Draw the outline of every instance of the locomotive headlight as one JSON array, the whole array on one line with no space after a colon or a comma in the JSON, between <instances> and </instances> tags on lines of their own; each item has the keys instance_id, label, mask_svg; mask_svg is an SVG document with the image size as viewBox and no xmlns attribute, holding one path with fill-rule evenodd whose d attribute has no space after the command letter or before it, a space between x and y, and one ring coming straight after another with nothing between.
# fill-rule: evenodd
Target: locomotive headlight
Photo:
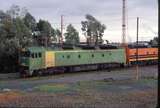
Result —
<instances>
[{"instance_id":1,"label":"locomotive headlight","mask_svg":"<svg viewBox=\"0 0 160 108\"><path fill-rule=\"evenodd\" d=\"M22 48L22 51L26 51L25 48Z\"/></svg>"}]
</instances>

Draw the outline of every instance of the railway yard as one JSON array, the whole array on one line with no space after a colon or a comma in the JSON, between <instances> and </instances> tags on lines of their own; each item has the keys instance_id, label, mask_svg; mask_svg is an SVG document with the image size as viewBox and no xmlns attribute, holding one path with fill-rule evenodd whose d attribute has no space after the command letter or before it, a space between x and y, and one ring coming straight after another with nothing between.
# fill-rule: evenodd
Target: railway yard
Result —
<instances>
[{"instance_id":1,"label":"railway yard","mask_svg":"<svg viewBox=\"0 0 160 108\"><path fill-rule=\"evenodd\" d=\"M143 3L143 0L139 1L132 1L126 0L116 1L108 0L110 1L87 0L89 1L82 0L77 2L72 0L66 3L62 0L58 1L45 0L47 1L40 0L37 2L30 2L14 0L11 2L5 3L6 1L2 0L0 12L0 95L0 108L154 108L159 106L157 101L159 79L159 41L158 42L159 37L157 16L156 6L157 2L153 3L149 2ZM7 10L8 5L12 3L11 7ZM83 14L85 14L85 19L81 19ZM122 18L118 17L121 13ZM61 16L59 23L59 15ZM96 17L92 16L93 13ZM154 7L148 7L152 5Z\"/></svg>"},{"instance_id":2,"label":"railway yard","mask_svg":"<svg viewBox=\"0 0 160 108\"><path fill-rule=\"evenodd\" d=\"M139 67L139 80L135 80L136 74L135 67L123 68L111 69L110 71L106 70L100 71L84 72L72 73L68 73L56 75L41 77L36 77L21 79L16 79L0 80L0 107L52 107L67 108L65 107L72 108L78 107L85 108L126 108L153 108L156 106L157 92L157 65L151 65L149 66L143 66Z\"/></svg>"}]
</instances>

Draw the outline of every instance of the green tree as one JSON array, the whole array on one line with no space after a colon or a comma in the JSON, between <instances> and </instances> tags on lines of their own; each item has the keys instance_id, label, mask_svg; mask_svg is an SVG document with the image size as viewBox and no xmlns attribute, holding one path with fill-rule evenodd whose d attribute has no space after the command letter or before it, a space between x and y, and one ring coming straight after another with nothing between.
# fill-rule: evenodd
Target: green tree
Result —
<instances>
[{"instance_id":1,"label":"green tree","mask_svg":"<svg viewBox=\"0 0 160 108\"><path fill-rule=\"evenodd\" d=\"M74 44L79 43L79 34L75 28L70 24L67 26L67 29L65 35L65 42L69 44L76 45Z\"/></svg>"},{"instance_id":2,"label":"green tree","mask_svg":"<svg viewBox=\"0 0 160 108\"><path fill-rule=\"evenodd\" d=\"M39 22L37 24L37 28L40 33L41 38L45 40L45 42L46 40L48 44L50 44L52 39L55 39L56 34L54 28L52 28L51 24L47 21L43 20L39 20Z\"/></svg>"},{"instance_id":3,"label":"green tree","mask_svg":"<svg viewBox=\"0 0 160 108\"><path fill-rule=\"evenodd\" d=\"M27 8L25 7L20 8L20 6L16 5L13 4L10 8L11 9L7 10L6 14L7 14L13 18L18 18L16 17L24 18L24 17L28 12Z\"/></svg>"},{"instance_id":4,"label":"green tree","mask_svg":"<svg viewBox=\"0 0 160 108\"><path fill-rule=\"evenodd\" d=\"M32 31L32 34L35 30L36 31L37 24L35 19L29 12L27 13L26 14L23 19L24 20L24 24Z\"/></svg>"},{"instance_id":5,"label":"green tree","mask_svg":"<svg viewBox=\"0 0 160 108\"><path fill-rule=\"evenodd\" d=\"M20 12L21 10L19 6L17 5L12 5L9 10L8 9L6 13L12 17L12 18L16 18L16 17L20 16Z\"/></svg>"},{"instance_id":6,"label":"green tree","mask_svg":"<svg viewBox=\"0 0 160 108\"><path fill-rule=\"evenodd\" d=\"M4 20L8 19L6 18L10 19L10 16L5 13L4 11L0 10L0 25L3 21Z\"/></svg>"},{"instance_id":7,"label":"green tree","mask_svg":"<svg viewBox=\"0 0 160 108\"><path fill-rule=\"evenodd\" d=\"M59 43L60 41L61 31L58 29L55 30L56 41Z\"/></svg>"},{"instance_id":8,"label":"green tree","mask_svg":"<svg viewBox=\"0 0 160 108\"><path fill-rule=\"evenodd\" d=\"M37 22L37 26L38 30L42 33L40 34L46 36L51 36L51 26L49 22L44 20L39 20L38 24Z\"/></svg>"},{"instance_id":9,"label":"green tree","mask_svg":"<svg viewBox=\"0 0 160 108\"><path fill-rule=\"evenodd\" d=\"M18 66L18 51L20 48L28 46L32 41L32 38L31 33L28 27L24 24L24 20L20 17L18 16L17 12L20 9L12 8L6 13L0 10L0 53L0 66L1 72L12 72L16 71L16 70ZM10 11L10 15L9 13ZM14 10L11 10L12 9Z\"/></svg>"},{"instance_id":10,"label":"green tree","mask_svg":"<svg viewBox=\"0 0 160 108\"><path fill-rule=\"evenodd\" d=\"M56 30L53 28L51 28L51 42L56 42L57 40L56 34Z\"/></svg>"},{"instance_id":11,"label":"green tree","mask_svg":"<svg viewBox=\"0 0 160 108\"><path fill-rule=\"evenodd\" d=\"M99 22L96 18L91 15L87 14L86 17L86 21L83 21L81 22L82 26L81 30L83 31L85 36L86 36L88 44L93 44L98 45L98 44L103 42L103 39L102 38L104 34L104 32L106 28L104 24L101 24L101 22Z\"/></svg>"},{"instance_id":12,"label":"green tree","mask_svg":"<svg viewBox=\"0 0 160 108\"><path fill-rule=\"evenodd\" d=\"M19 45L20 43L21 47L25 47L31 44L32 42L32 33L30 29L25 25L23 20L19 18L16 18L14 22L15 27L14 28L15 30L14 31L16 32L15 37L16 38L19 40Z\"/></svg>"},{"instance_id":13,"label":"green tree","mask_svg":"<svg viewBox=\"0 0 160 108\"><path fill-rule=\"evenodd\" d=\"M156 45L157 47L158 43L158 37L154 37L151 41L150 39L150 44L152 45Z\"/></svg>"}]
</instances>

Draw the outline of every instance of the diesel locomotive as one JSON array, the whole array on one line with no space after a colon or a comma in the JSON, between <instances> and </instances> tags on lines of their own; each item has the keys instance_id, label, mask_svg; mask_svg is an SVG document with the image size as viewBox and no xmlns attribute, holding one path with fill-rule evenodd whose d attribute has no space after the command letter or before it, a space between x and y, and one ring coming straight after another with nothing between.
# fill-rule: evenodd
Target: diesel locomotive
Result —
<instances>
[{"instance_id":1,"label":"diesel locomotive","mask_svg":"<svg viewBox=\"0 0 160 108\"><path fill-rule=\"evenodd\" d=\"M138 59L136 58L137 56L137 52L136 48L124 47L126 48L111 48L107 49L103 48L95 49L77 49L71 50L73 49L64 50L60 50L51 48L39 47L29 47L22 50L21 50L19 58L20 72L23 77L36 75L40 75L58 73L69 72L86 71L102 69L105 69L112 65L117 65L125 67L126 66L131 66L138 62L140 64L150 64L157 63L158 59L158 48L138 48Z\"/></svg>"}]
</instances>

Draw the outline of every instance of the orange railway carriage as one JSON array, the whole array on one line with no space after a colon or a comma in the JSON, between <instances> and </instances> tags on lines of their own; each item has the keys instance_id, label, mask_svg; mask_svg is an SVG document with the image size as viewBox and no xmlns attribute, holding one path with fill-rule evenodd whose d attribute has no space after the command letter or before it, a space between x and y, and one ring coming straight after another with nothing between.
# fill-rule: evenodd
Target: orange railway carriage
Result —
<instances>
[{"instance_id":1,"label":"orange railway carriage","mask_svg":"<svg viewBox=\"0 0 160 108\"><path fill-rule=\"evenodd\" d=\"M138 48L138 61L141 62L141 61L146 62L156 62L158 59L158 48ZM137 56L136 52L136 48L130 49L132 48L127 48L127 52L126 50L127 54L127 60L128 64L132 64L132 63L136 62L136 54Z\"/></svg>"}]
</instances>

